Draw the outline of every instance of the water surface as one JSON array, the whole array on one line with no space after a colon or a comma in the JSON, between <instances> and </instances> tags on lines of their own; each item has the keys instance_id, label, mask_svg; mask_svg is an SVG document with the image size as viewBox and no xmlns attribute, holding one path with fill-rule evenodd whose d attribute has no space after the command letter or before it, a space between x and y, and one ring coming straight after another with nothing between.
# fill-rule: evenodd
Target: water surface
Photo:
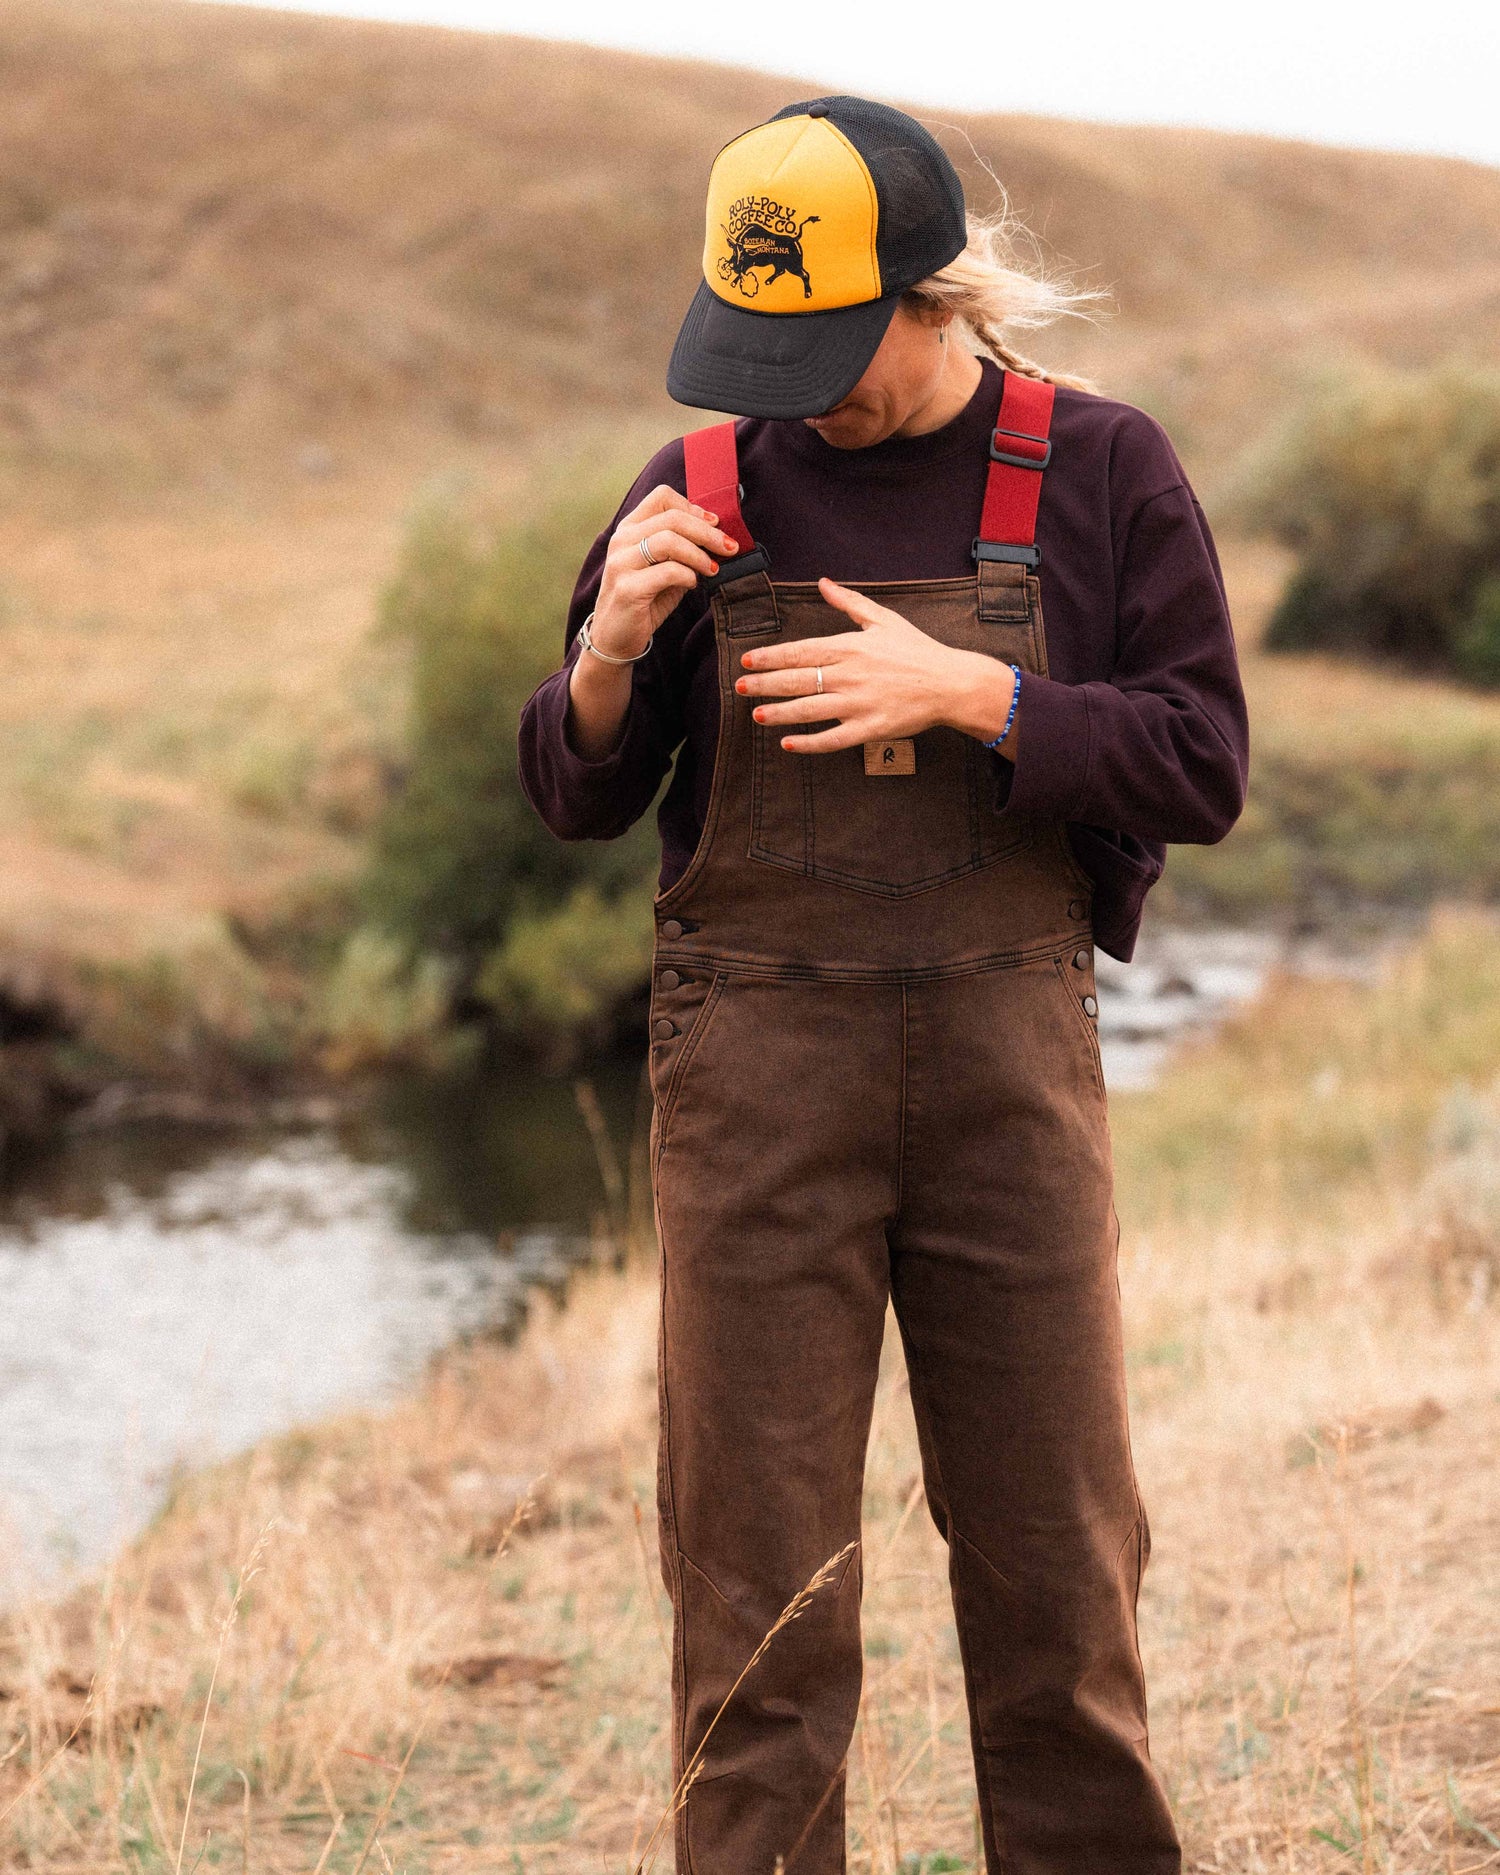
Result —
<instances>
[{"instance_id":1,"label":"water surface","mask_svg":"<svg viewBox=\"0 0 1500 1875\"><path fill-rule=\"evenodd\" d=\"M34 1576L100 1560L158 1506L176 1468L242 1449L260 1436L346 1408L380 1402L413 1383L432 1354L464 1331L504 1331L537 1283L555 1284L586 1254L607 1201L598 1153L571 1081L515 1070L478 1079L396 1084L358 1121L225 1135L155 1126L82 1133L28 1164L0 1197L0 1508L10 1530L9 1550ZM1098 958L1105 1077L1117 1091L1147 1084L1176 1040L1254 994L1283 947L1265 935L1210 930L1153 935L1129 968ZM625 1061L589 1076L617 1156L625 1161L647 1118L639 1063Z\"/></svg>"}]
</instances>

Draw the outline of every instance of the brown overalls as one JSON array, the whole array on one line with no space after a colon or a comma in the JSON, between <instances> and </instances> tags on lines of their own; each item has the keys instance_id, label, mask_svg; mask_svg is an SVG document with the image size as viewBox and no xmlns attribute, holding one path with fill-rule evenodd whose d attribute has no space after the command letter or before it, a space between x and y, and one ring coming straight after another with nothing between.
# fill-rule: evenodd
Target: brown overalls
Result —
<instances>
[{"instance_id":1,"label":"brown overalls","mask_svg":"<svg viewBox=\"0 0 1500 1875\"><path fill-rule=\"evenodd\" d=\"M719 739L706 825L688 870L659 897L651 1014L652 1168L661 1251L659 1514L663 1570L673 1603L674 1783L766 1630L820 1565L860 1535L862 1477L888 1297L901 1329L931 1511L949 1546L951 1585L969 1706L987 1869L994 1875L1176 1875L1181 1859L1167 1803L1151 1766L1134 1613L1150 1539L1127 1437L1109 1135L1097 1037L1088 880L1058 823L996 812L994 758L977 740L940 726L906 743L807 756L787 754L733 688L746 647L850 630L812 584L771 582L758 549L727 566L713 599L720 693ZM800 1875L845 1869L843 1764L861 1697L859 1550L772 1646L720 1717L676 1824L678 1875ZM938 640L1047 671L1034 551L978 559L976 576L860 587ZM704 504L737 521L733 486Z\"/></svg>"}]
</instances>

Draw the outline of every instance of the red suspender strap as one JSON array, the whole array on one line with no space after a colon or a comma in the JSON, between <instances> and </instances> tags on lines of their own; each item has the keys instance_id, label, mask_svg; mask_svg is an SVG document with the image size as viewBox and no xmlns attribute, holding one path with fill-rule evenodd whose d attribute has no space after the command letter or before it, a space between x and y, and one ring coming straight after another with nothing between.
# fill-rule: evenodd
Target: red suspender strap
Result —
<instances>
[{"instance_id":1,"label":"red suspender strap","mask_svg":"<svg viewBox=\"0 0 1500 1875\"><path fill-rule=\"evenodd\" d=\"M754 541L744 521L740 506L736 429L733 421L691 432L683 438L687 499L717 515L720 528L739 543L737 555L721 563L718 575L699 575L698 588L707 591L748 576L769 571L769 556Z\"/></svg>"},{"instance_id":2,"label":"red suspender strap","mask_svg":"<svg viewBox=\"0 0 1500 1875\"><path fill-rule=\"evenodd\" d=\"M731 421L688 433L683 439L687 499L717 515L720 528L738 541L741 555L753 551L754 544L741 515L738 487L739 483L735 424Z\"/></svg>"},{"instance_id":3,"label":"red suspender strap","mask_svg":"<svg viewBox=\"0 0 1500 1875\"><path fill-rule=\"evenodd\" d=\"M1055 395L1054 384L1006 370L996 428L990 446L990 462L979 532L973 547L974 558L1016 562L1034 568L1041 558L1034 543L1042 472L1050 461L1052 447L1048 437Z\"/></svg>"}]
</instances>

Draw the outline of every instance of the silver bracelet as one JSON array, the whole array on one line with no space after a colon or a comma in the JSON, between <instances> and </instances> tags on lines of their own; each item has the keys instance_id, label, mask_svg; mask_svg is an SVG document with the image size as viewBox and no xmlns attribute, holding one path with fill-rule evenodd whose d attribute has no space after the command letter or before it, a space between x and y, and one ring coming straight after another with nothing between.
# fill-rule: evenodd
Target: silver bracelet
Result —
<instances>
[{"instance_id":1,"label":"silver bracelet","mask_svg":"<svg viewBox=\"0 0 1500 1875\"><path fill-rule=\"evenodd\" d=\"M619 656L603 652L593 642L590 631L590 626L595 614L592 610L583 623L578 634L578 641L582 649L592 653L597 658L611 665L623 665L638 661L648 653L651 647L650 640L642 652L628 657Z\"/></svg>"}]
</instances>

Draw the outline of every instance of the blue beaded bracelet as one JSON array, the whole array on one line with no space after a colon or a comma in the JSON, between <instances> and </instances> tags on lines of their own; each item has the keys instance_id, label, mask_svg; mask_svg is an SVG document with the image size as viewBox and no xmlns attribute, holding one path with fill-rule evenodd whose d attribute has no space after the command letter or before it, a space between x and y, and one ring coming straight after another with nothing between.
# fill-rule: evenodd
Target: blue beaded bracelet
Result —
<instances>
[{"instance_id":1,"label":"blue beaded bracelet","mask_svg":"<svg viewBox=\"0 0 1500 1875\"><path fill-rule=\"evenodd\" d=\"M1009 667L1014 674L1013 694L1005 724L1000 733L993 739L984 743L985 747L991 749L998 748L1010 731L1017 711L1021 681L1021 668L1013 662Z\"/></svg>"}]
</instances>

